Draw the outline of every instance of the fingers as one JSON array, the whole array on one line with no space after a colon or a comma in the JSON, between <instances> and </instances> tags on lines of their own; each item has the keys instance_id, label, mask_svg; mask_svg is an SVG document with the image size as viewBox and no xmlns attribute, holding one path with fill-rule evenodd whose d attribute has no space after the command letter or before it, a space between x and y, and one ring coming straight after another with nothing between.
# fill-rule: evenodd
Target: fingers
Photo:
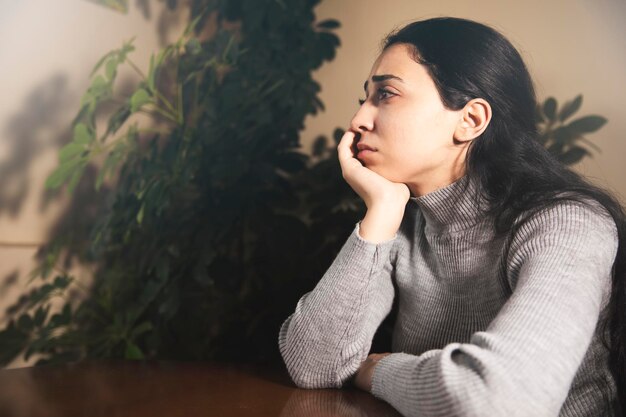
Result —
<instances>
[{"instance_id":1,"label":"fingers","mask_svg":"<svg viewBox=\"0 0 626 417\"><path fill-rule=\"evenodd\" d=\"M348 130L344 134L338 145L338 157L340 161L344 161L355 157L352 148L356 134L353 132Z\"/></svg>"},{"instance_id":2,"label":"fingers","mask_svg":"<svg viewBox=\"0 0 626 417\"><path fill-rule=\"evenodd\" d=\"M369 354L367 359L368 359L374 362L377 362L383 358L391 354L392 353L372 353L370 354Z\"/></svg>"}]
</instances>

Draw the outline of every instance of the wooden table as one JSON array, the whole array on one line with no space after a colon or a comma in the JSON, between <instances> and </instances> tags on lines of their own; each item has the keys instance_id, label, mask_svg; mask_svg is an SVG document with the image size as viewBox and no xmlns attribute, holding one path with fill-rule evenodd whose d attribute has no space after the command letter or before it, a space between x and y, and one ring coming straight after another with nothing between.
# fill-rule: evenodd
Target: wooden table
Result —
<instances>
[{"instance_id":1,"label":"wooden table","mask_svg":"<svg viewBox=\"0 0 626 417\"><path fill-rule=\"evenodd\" d=\"M392 407L367 393L353 389L304 390L295 388L285 371L252 366L198 363L121 361L85 362L66 365L0 370L0 417L71 417L75 416L102 417L126 416L141 417L214 416L225 417L272 416L289 417L293 416L320 417L351 416L402 417Z\"/></svg>"}]
</instances>

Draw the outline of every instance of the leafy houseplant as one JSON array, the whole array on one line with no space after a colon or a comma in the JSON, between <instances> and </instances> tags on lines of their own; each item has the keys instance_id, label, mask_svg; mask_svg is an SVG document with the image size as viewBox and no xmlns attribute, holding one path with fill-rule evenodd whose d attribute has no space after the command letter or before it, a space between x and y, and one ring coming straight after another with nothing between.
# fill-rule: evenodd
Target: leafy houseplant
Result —
<instances>
[{"instance_id":1,"label":"leafy houseplant","mask_svg":"<svg viewBox=\"0 0 626 417\"><path fill-rule=\"evenodd\" d=\"M299 152L299 135L305 116L323 108L317 96L319 85L310 77L313 70L334 57L339 40L332 32L339 24L332 19L315 24L312 9L318 1L241 0L192 2L193 23L181 39L152 57L146 75L131 61L132 41L105 56L95 67L93 78L74 123L73 140L60 151L60 165L47 180L51 188L67 183L72 191L95 159L103 160L95 187L100 187L111 173L120 172L108 211L93 228L90 244L82 258L98 261L94 284L79 304L67 303L59 313L50 313L50 296L80 284L64 272L53 274L64 245L51 245L39 272L45 282L24 297L9 311L13 318L0 334L2 363L7 363L23 350L26 358L35 353L50 361L103 356L196 359L211 358L268 359L275 355L278 325L292 307L298 294L311 286L327 266L322 262L336 249L351 221L319 237L310 232L313 226L333 227L326 219L316 223L318 217L335 208L338 195L325 194L323 169L318 169L317 187L304 192L300 186L310 180L306 155ZM136 68L141 80L127 97L119 97L114 85L120 64ZM96 125L100 108L114 106L105 128ZM133 122L137 113L148 113L155 122L147 127ZM341 206L333 217L337 222L355 217Z\"/></svg>"},{"instance_id":2,"label":"leafy houseplant","mask_svg":"<svg viewBox=\"0 0 626 417\"><path fill-rule=\"evenodd\" d=\"M314 24L313 8L317 0L269 0L192 1L192 23L181 39L152 57L146 75L131 61L132 41L106 55L97 66L74 123L73 140L60 151L60 164L48 179L48 186L75 188L94 160L102 160L94 186L101 187L110 176L118 176L109 207L93 228L89 248L79 256L97 263L94 283L78 304L68 301L59 312L51 313L50 298L80 284L66 272L53 273L66 246L62 239L49 245L36 275L44 281L11 308L11 320L0 333L0 362L6 364L23 352L26 359L36 352L44 363L92 357L257 360L277 360L277 334L280 324L292 310L298 298L319 280L365 208L342 179L334 149L323 136L316 140L312 157L299 152L299 135L305 116L324 108L318 98L319 85L311 78L311 71L333 57L340 40L331 31L339 26L333 19ZM556 100L550 99L537 109L538 123L544 123L542 142L568 163L579 157L580 134L601 127L599 122L563 122L579 109L580 97L557 112ZM120 64L135 68L141 80L127 96L117 98L115 82ZM97 126L99 108L114 105L104 129ZM154 123L143 127L132 119L139 113L149 114ZM342 136L341 129L334 132L335 142ZM389 327L382 326L382 340Z\"/></svg>"}]
</instances>

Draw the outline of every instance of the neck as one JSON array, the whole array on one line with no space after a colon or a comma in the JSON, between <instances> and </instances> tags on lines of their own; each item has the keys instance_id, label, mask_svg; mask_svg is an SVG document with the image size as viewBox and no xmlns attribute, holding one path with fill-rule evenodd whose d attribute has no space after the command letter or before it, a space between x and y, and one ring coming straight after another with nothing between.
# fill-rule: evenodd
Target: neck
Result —
<instances>
[{"instance_id":1,"label":"neck","mask_svg":"<svg viewBox=\"0 0 626 417\"><path fill-rule=\"evenodd\" d=\"M448 165L446 163L435 172L429 173L425 180L418 181L407 184L412 196L419 197L426 195L442 188L446 187L462 178L466 174L465 165L465 149L456 156L456 157L448 159Z\"/></svg>"},{"instance_id":2,"label":"neck","mask_svg":"<svg viewBox=\"0 0 626 417\"><path fill-rule=\"evenodd\" d=\"M469 228L484 220L483 210L487 207L486 202L481 197L477 185L465 175L455 182L418 197L411 198L420 208L426 222L426 233L439 234L453 232Z\"/></svg>"},{"instance_id":3,"label":"neck","mask_svg":"<svg viewBox=\"0 0 626 417\"><path fill-rule=\"evenodd\" d=\"M429 178L429 181L425 181L417 183L406 183L410 191L412 196L417 197L424 196L440 189L448 186L456 182L464 176L464 172L463 171L459 172L451 172L444 176L438 177L433 177Z\"/></svg>"},{"instance_id":4,"label":"neck","mask_svg":"<svg viewBox=\"0 0 626 417\"><path fill-rule=\"evenodd\" d=\"M445 179L447 180L431 182L427 184L422 183L418 184L407 184L412 196L415 197L421 197L429 194L438 190L446 187L454 183L459 180L463 176L458 176L460 177Z\"/></svg>"}]
</instances>

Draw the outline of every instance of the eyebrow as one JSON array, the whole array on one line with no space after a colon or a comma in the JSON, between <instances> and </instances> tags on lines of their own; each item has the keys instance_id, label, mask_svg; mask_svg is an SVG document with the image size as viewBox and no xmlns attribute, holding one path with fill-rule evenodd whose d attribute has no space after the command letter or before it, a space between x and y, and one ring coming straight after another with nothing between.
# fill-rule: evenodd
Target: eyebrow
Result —
<instances>
[{"instance_id":1,"label":"eyebrow","mask_svg":"<svg viewBox=\"0 0 626 417\"><path fill-rule=\"evenodd\" d=\"M373 75L372 77L372 81L375 82L380 82L385 81L390 79L394 79L400 81L400 82L404 82L400 77L390 74L384 74L380 75ZM364 84L364 89L367 93L368 82L367 79Z\"/></svg>"}]
</instances>

